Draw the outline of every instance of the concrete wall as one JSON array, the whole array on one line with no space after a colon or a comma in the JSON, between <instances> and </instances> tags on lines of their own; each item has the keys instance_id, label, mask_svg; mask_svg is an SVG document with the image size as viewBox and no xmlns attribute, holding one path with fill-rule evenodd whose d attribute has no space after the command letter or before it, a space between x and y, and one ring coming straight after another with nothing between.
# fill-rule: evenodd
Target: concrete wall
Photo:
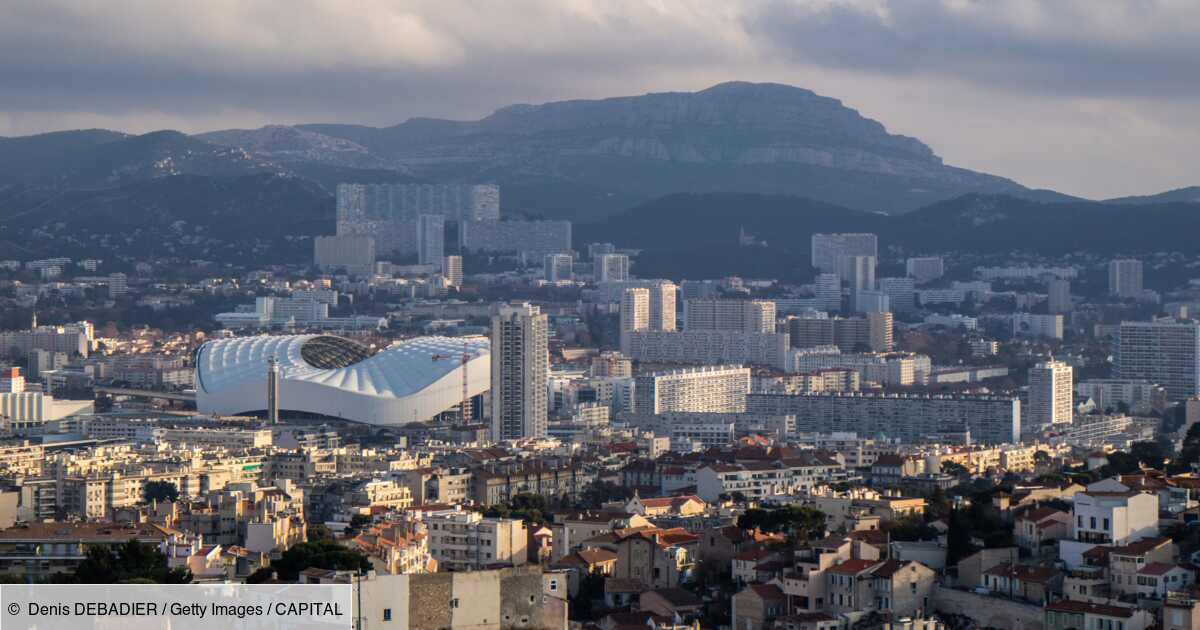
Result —
<instances>
[{"instance_id":1,"label":"concrete wall","mask_svg":"<svg viewBox=\"0 0 1200 630\"><path fill-rule=\"evenodd\" d=\"M983 627L996 628L1000 630L1044 630L1044 609L1040 607L991 596L943 588L935 588L932 604L936 612L967 616Z\"/></svg>"}]
</instances>

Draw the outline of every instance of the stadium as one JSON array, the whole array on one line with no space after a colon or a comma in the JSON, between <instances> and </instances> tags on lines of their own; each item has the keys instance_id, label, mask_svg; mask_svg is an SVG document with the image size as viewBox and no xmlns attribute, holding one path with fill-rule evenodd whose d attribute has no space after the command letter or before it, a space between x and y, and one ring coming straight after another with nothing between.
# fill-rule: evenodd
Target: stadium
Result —
<instances>
[{"instance_id":1,"label":"stadium","mask_svg":"<svg viewBox=\"0 0 1200 630\"><path fill-rule=\"evenodd\" d=\"M267 379L270 359L277 360L280 372L280 412L283 417L333 418L376 425L392 426L425 421L457 406L463 398L463 360L466 356L467 394L471 399L490 389L490 343L484 338L421 337L400 342L375 353L357 341L329 335L246 336L210 341L201 346L195 355L197 407L201 413L221 415L263 415L267 407Z\"/></svg>"}]
</instances>

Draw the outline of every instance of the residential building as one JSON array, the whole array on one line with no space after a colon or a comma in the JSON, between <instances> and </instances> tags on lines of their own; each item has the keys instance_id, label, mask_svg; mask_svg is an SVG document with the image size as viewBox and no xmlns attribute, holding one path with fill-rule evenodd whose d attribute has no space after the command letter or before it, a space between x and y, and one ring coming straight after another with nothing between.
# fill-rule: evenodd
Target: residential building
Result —
<instances>
[{"instance_id":1,"label":"residential building","mask_svg":"<svg viewBox=\"0 0 1200 630\"><path fill-rule=\"evenodd\" d=\"M1143 264L1140 260L1130 259L1117 259L1109 262L1108 277L1109 296L1125 299L1130 298L1135 299L1140 298L1143 292Z\"/></svg>"},{"instance_id":2,"label":"residential building","mask_svg":"<svg viewBox=\"0 0 1200 630\"><path fill-rule=\"evenodd\" d=\"M1070 281L1062 279L1052 279L1047 282L1047 305L1049 314L1062 314L1069 313L1072 309L1072 304L1070 290Z\"/></svg>"},{"instance_id":3,"label":"residential building","mask_svg":"<svg viewBox=\"0 0 1200 630\"><path fill-rule=\"evenodd\" d=\"M766 366L782 370L787 361L789 338L787 333L751 333L715 330L686 331L678 332L658 332L652 331L628 333L628 352L622 352L635 361L653 363L677 363L697 365L704 365L733 363Z\"/></svg>"},{"instance_id":4,"label":"residential building","mask_svg":"<svg viewBox=\"0 0 1200 630\"><path fill-rule=\"evenodd\" d=\"M926 283L944 276L944 265L942 257L911 257L906 260L906 275L914 280L915 283L920 284Z\"/></svg>"},{"instance_id":5,"label":"residential building","mask_svg":"<svg viewBox=\"0 0 1200 630\"><path fill-rule=\"evenodd\" d=\"M789 395L753 393L747 396L747 412L774 415L794 415L797 420L797 431L803 433L830 433L838 431L855 431L859 436L872 437L880 436L916 443L932 441L938 438L968 432L972 441L984 444L1017 443L1021 438L1021 407L1019 399L1000 396L841 393L840 392Z\"/></svg>"},{"instance_id":6,"label":"residential building","mask_svg":"<svg viewBox=\"0 0 1200 630\"><path fill-rule=\"evenodd\" d=\"M486 252L515 252L536 260L548 253L567 251L571 250L572 222L560 220L534 221L481 220L464 222L459 225L461 243L463 251Z\"/></svg>"},{"instance_id":7,"label":"residential building","mask_svg":"<svg viewBox=\"0 0 1200 630\"><path fill-rule=\"evenodd\" d=\"M527 562L527 534L524 522L520 519L486 518L478 512L455 509L426 512L421 517L426 529L430 554L437 563L439 571L475 571L502 566L520 566Z\"/></svg>"},{"instance_id":8,"label":"residential building","mask_svg":"<svg viewBox=\"0 0 1200 630\"><path fill-rule=\"evenodd\" d=\"M571 254L561 253L548 254L544 257L543 276L547 283L554 283L573 280L573 275L572 268L573 260Z\"/></svg>"},{"instance_id":9,"label":"residential building","mask_svg":"<svg viewBox=\"0 0 1200 630\"><path fill-rule=\"evenodd\" d=\"M491 344L492 365L491 369L492 433L493 440L497 441L546 436L548 418L547 383L549 367L548 340L548 318L538 307L526 304L500 305L492 319Z\"/></svg>"},{"instance_id":10,"label":"residential building","mask_svg":"<svg viewBox=\"0 0 1200 630\"><path fill-rule=\"evenodd\" d=\"M887 278L880 278L877 283L879 291L887 296L890 309L883 309L898 313L910 313L916 310L916 297L915 280L911 277L900 278L896 276Z\"/></svg>"},{"instance_id":11,"label":"residential building","mask_svg":"<svg viewBox=\"0 0 1200 630\"><path fill-rule=\"evenodd\" d=\"M458 255L451 255L444 258L442 266L442 272L450 286L457 288L461 287L463 282L463 270L462 257Z\"/></svg>"},{"instance_id":12,"label":"residential building","mask_svg":"<svg viewBox=\"0 0 1200 630\"><path fill-rule=\"evenodd\" d=\"M1165 387L1168 398L1173 401L1179 401L1200 394L1200 323L1193 321L1158 320L1149 322L1125 321L1120 324L1115 364L1115 376L1120 379L1149 381Z\"/></svg>"},{"instance_id":13,"label":"residential building","mask_svg":"<svg viewBox=\"0 0 1200 630\"><path fill-rule=\"evenodd\" d=\"M713 330L765 334L776 333L776 307L774 302L761 300L705 299L703 300L686 300L684 304L685 331Z\"/></svg>"},{"instance_id":14,"label":"residential building","mask_svg":"<svg viewBox=\"0 0 1200 630\"><path fill-rule=\"evenodd\" d=\"M657 372L636 377L635 394L636 398L635 411L640 414L660 414L670 412L721 412L728 413L745 411L746 397L750 390L751 375L750 369L740 366L707 366Z\"/></svg>"},{"instance_id":15,"label":"residential building","mask_svg":"<svg viewBox=\"0 0 1200 630\"><path fill-rule=\"evenodd\" d=\"M1052 314L1048 315L1027 313L1017 313L1012 315L1012 329L1014 336L1037 338L1042 338L1062 340L1064 332L1064 317L1060 314Z\"/></svg>"},{"instance_id":16,"label":"residential building","mask_svg":"<svg viewBox=\"0 0 1200 630\"><path fill-rule=\"evenodd\" d=\"M422 265L432 265L438 272L444 260L445 230L445 216L437 214L419 214L417 221L417 243L418 263Z\"/></svg>"},{"instance_id":17,"label":"residential building","mask_svg":"<svg viewBox=\"0 0 1200 630\"><path fill-rule=\"evenodd\" d=\"M622 282L630 279L630 261L628 255L624 254L609 253L597 255L593 259L593 273L596 283L609 282Z\"/></svg>"},{"instance_id":18,"label":"residential building","mask_svg":"<svg viewBox=\"0 0 1200 630\"><path fill-rule=\"evenodd\" d=\"M336 271L343 270L351 274L364 276L372 274L375 263L375 241L372 236L318 236L314 238L314 265L323 271Z\"/></svg>"},{"instance_id":19,"label":"residential building","mask_svg":"<svg viewBox=\"0 0 1200 630\"><path fill-rule=\"evenodd\" d=\"M1085 491L1075 493L1073 501L1071 539L1060 540L1059 557L1071 568L1083 565L1083 553L1098 545L1120 546L1158 536L1159 499L1157 495L1133 490L1113 479L1106 479L1089 485Z\"/></svg>"},{"instance_id":20,"label":"residential building","mask_svg":"<svg viewBox=\"0 0 1200 630\"><path fill-rule=\"evenodd\" d=\"M1028 370L1028 408L1025 415L1025 422L1028 427L1038 427L1072 423L1074 410L1073 391L1073 370L1069 364L1058 361L1048 361L1036 365Z\"/></svg>"},{"instance_id":21,"label":"residential building","mask_svg":"<svg viewBox=\"0 0 1200 630\"><path fill-rule=\"evenodd\" d=\"M839 234L812 234L811 239L811 263L813 268L822 272L831 273L840 273L839 265L842 258L850 256L859 256L878 257L878 239L875 234L863 233L841 233ZM845 281L845 275L840 278Z\"/></svg>"}]
</instances>

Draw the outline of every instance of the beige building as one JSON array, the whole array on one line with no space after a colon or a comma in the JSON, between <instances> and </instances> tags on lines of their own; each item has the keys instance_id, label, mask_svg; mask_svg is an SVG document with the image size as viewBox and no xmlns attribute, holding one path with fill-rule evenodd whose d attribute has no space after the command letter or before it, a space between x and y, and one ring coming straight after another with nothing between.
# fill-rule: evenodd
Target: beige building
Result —
<instances>
[{"instance_id":1,"label":"beige building","mask_svg":"<svg viewBox=\"0 0 1200 630\"><path fill-rule=\"evenodd\" d=\"M485 518L480 513L455 509L430 512L421 515L426 528L430 553L441 571L471 571L500 566L518 566L526 563L528 537L525 525L520 519Z\"/></svg>"}]
</instances>

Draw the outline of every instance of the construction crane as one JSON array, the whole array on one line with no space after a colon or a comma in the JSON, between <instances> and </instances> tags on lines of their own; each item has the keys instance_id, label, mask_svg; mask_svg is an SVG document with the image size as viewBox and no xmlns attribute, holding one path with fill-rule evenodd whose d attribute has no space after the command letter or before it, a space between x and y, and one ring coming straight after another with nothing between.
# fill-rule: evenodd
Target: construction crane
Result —
<instances>
[{"instance_id":1,"label":"construction crane","mask_svg":"<svg viewBox=\"0 0 1200 630\"><path fill-rule=\"evenodd\" d=\"M471 357L468 342L463 341L463 351L460 357L461 362L462 382L462 389L460 407L461 424L467 424L468 416L469 395L468 380L468 362ZM453 359L454 355L433 354L430 359L434 361Z\"/></svg>"}]
</instances>

